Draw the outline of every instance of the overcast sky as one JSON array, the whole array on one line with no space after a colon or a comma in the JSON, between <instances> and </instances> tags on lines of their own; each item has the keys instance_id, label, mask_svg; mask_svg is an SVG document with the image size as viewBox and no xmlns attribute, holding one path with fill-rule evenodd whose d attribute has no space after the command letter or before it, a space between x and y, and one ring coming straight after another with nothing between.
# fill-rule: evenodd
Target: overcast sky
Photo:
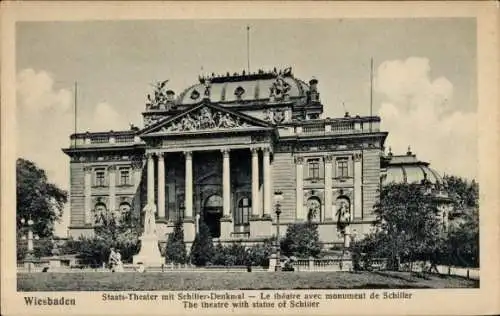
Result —
<instances>
[{"instance_id":1,"label":"overcast sky","mask_svg":"<svg viewBox=\"0 0 500 316\"><path fill-rule=\"evenodd\" d=\"M477 137L476 28L474 19L420 19L239 20L205 20L88 22L18 22L16 39L18 84L18 155L34 161L47 171L49 179L65 189L69 187L69 161L60 149L69 145L69 135L74 131L73 104L73 85L78 82L78 131L99 131L128 129L129 123L142 126L141 113L144 109L146 94L151 92L150 84L158 80L170 79L169 87L177 93L197 82L198 74L240 72L247 67L246 26L250 26L250 70L292 67L295 76L306 81L314 77L320 81L318 86L325 109L325 116L337 117L348 111L352 114L368 115L370 96L370 58L374 59L374 75L373 112L382 117L382 128L390 133L386 144L395 153L405 153L409 144L420 160L428 161L438 172L473 178L477 176Z\"/></svg>"}]
</instances>

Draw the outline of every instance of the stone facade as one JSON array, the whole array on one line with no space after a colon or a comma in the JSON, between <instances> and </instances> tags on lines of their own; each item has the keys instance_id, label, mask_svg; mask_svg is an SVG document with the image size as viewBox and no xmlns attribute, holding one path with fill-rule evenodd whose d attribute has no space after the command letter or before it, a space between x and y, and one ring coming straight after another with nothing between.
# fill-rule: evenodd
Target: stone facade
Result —
<instances>
[{"instance_id":1,"label":"stone facade","mask_svg":"<svg viewBox=\"0 0 500 316\"><path fill-rule=\"evenodd\" d=\"M91 234L98 222L95 217L101 212L112 212L116 214L131 212L139 213L148 203L155 206L158 239L164 241L178 219L183 221L186 243L192 243L200 221L205 221L211 230L212 236L223 242L242 240L252 245L276 233L275 192L280 191L283 199L280 203L280 234L285 234L287 225L308 220L319 223L320 239L326 244L342 242L336 226L339 208L342 203L347 203L354 233L366 233L373 220L373 207L377 200L377 191L381 184L381 158L387 133L379 130L380 117L350 117L320 119L323 109L317 89L317 80L313 79L307 84L293 76L290 69L280 72L200 78L200 85L192 86L175 98L171 90L165 91L163 86L158 86L153 99L150 95L144 116L144 129L133 127L128 131L72 134L71 145L63 151L70 156L71 184L70 196L71 214L70 235L75 237L84 234Z\"/></svg>"}]
</instances>

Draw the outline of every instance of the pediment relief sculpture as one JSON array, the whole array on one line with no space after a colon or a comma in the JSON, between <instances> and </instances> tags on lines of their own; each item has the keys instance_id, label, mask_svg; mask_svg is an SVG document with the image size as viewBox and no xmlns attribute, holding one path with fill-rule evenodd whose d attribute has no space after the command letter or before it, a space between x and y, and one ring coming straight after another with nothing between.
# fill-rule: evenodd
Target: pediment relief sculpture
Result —
<instances>
[{"instance_id":1,"label":"pediment relief sculpture","mask_svg":"<svg viewBox=\"0 0 500 316\"><path fill-rule=\"evenodd\" d=\"M230 114L212 110L212 108L204 107L194 113L190 113L170 123L170 125L166 126L161 129L161 132L193 131L200 130L211 130L224 129L239 128L252 127L248 123L240 121L240 118Z\"/></svg>"}]
</instances>

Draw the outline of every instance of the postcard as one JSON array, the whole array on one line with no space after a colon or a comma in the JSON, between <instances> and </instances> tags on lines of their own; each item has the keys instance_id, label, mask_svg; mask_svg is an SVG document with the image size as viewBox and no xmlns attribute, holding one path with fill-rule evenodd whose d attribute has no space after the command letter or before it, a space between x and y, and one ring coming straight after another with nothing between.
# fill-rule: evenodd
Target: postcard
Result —
<instances>
[{"instance_id":1,"label":"postcard","mask_svg":"<svg viewBox=\"0 0 500 316\"><path fill-rule=\"evenodd\" d=\"M2 4L2 314L121 314L275 314L487 314L499 312L498 206L498 11L495 2L256 2L8 2Z\"/></svg>"}]
</instances>

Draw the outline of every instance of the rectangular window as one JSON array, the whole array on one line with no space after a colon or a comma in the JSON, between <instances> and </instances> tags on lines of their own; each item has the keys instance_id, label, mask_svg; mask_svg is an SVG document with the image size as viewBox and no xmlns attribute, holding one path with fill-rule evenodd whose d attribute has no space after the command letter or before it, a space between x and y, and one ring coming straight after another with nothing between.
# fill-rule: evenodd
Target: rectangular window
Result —
<instances>
[{"instance_id":1,"label":"rectangular window","mask_svg":"<svg viewBox=\"0 0 500 316\"><path fill-rule=\"evenodd\" d=\"M130 172L129 168L120 168L120 185L130 185Z\"/></svg>"},{"instance_id":2,"label":"rectangular window","mask_svg":"<svg viewBox=\"0 0 500 316\"><path fill-rule=\"evenodd\" d=\"M308 160L308 177L314 180L318 180L320 177L320 170L319 159L312 159Z\"/></svg>"},{"instance_id":3,"label":"rectangular window","mask_svg":"<svg viewBox=\"0 0 500 316\"><path fill-rule=\"evenodd\" d=\"M336 162L337 168L336 177L341 178L349 177L348 176L348 160L345 158L338 158Z\"/></svg>"},{"instance_id":4,"label":"rectangular window","mask_svg":"<svg viewBox=\"0 0 500 316\"><path fill-rule=\"evenodd\" d=\"M105 169L103 168L97 168L99 169L95 169L95 173L94 185L102 187L105 186Z\"/></svg>"}]
</instances>

